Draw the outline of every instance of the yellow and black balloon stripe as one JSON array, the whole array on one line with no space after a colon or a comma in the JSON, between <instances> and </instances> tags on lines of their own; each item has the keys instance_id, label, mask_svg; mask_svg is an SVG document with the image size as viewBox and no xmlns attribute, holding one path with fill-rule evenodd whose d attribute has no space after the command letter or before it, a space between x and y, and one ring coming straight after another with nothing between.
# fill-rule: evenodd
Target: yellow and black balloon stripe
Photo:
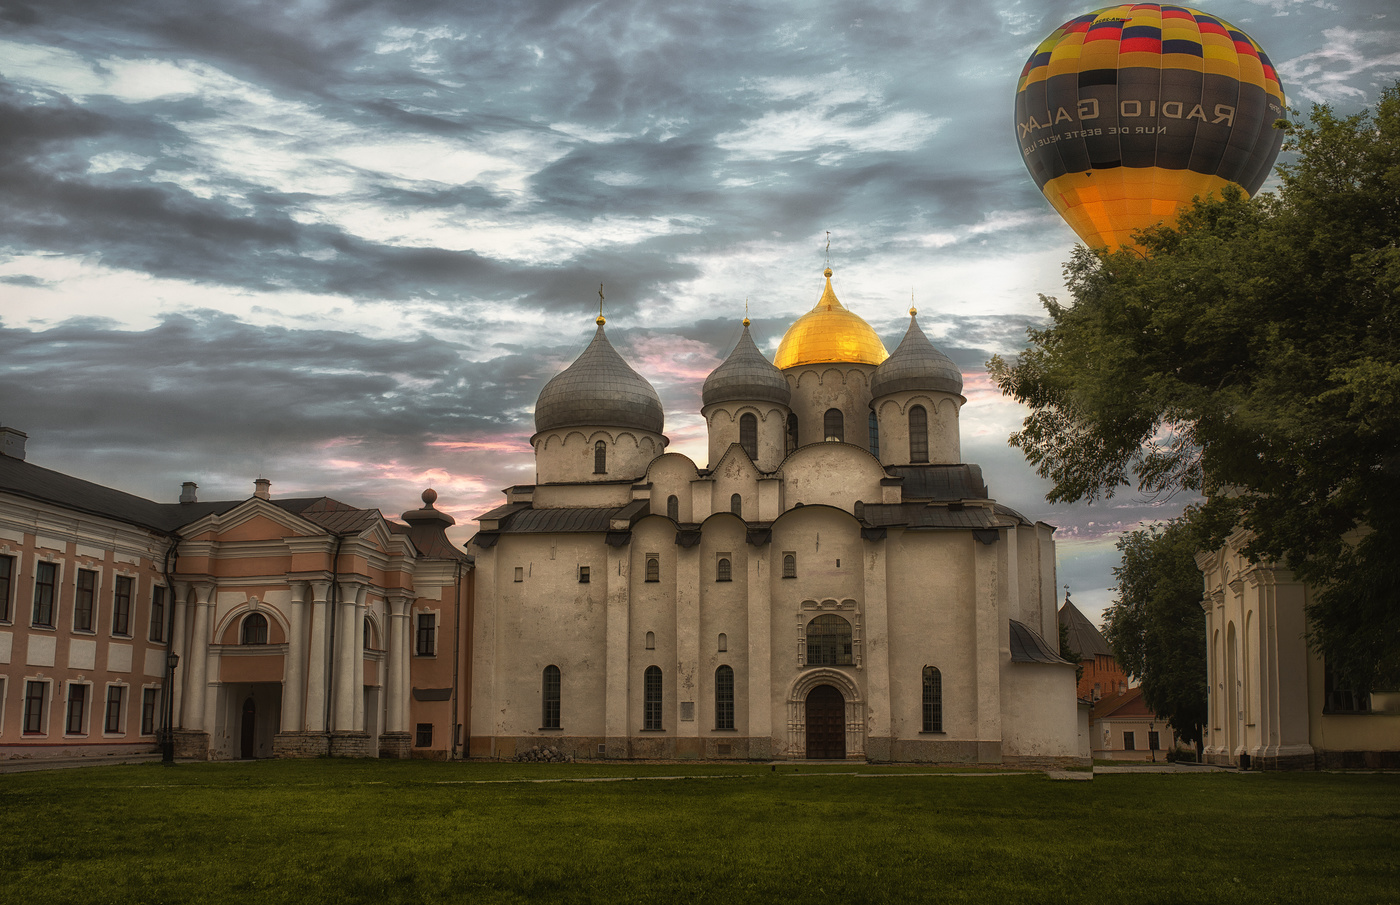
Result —
<instances>
[{"instance_id":1,"label":"yellow and black balloon stripe","mask_svg":"<svg viewBox=\"0 0 1400 905\"><path fill-rule=\"evenodd\" d=\"M1112 6L1071 19L1040 43L1021 72L1016 99L1016 130L1026 167L1049 201L1090 246L1116 248L1130 243L1132 232L1171 218L1197 195L1205 196L1233 182L1252 196L1267 178L1281 146L1283 133L1272 126L1284 113L1284 93L1268 56L1251 37L1220 18L1188 7L1141 3Z\"/></svg>"}]
</instances>

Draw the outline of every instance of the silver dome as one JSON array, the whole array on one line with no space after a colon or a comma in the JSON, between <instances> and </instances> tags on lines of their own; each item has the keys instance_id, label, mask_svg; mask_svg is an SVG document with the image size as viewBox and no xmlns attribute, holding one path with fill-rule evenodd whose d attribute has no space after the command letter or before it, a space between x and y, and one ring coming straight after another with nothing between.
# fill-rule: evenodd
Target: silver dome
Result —
<instances>
[{"instance_id":1,"label":"silver dome","mask_svg":"<svg viewBox=\"0 0 1400 905\"><path fill-rule=\"evenodd\" d=\"M535 406L535 424L537 432L569 427L615 427L662 433L665 413L658 395L650 383L628 365L610 344L600 323L592 342L570 366L550 380L541 391Z\"/></svg>"},{"instance_id":2,"label":"silver dome","mask_svg":"<svg viewBox=\"0 0 1400 905\"><path fill-rule=\"evenodd\" d=\"M791 401L791 389L782 372L766 358L753 341L746 321L738 343L726 360L707 377L702 390L703 405L725 402L751 402L768 401L787 406Z\"/></svg>"},{"instance_id":3,"label":"silver dome","mask_svg":"<svg viewBox=\"0 0 1400 905\"><path fill-rule=\"evenodd\" d=\"M946 355L934 348L917 323L915 314L911 312L910 325L901 343L891 356L876 368L871 379L871 391L874 398L901 391L930 391L962 395L963 380L959 369Z\"/></svg>"}]
</instances>

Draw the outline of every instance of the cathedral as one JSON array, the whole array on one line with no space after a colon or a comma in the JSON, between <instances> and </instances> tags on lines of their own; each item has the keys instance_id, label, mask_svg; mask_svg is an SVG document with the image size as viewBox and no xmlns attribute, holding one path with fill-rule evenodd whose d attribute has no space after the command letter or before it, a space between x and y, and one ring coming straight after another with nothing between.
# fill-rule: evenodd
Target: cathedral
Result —
<instances>
[{"instance_id":1,"label":"cathedral","mask_svg":"<svg viewBox=\"0 0 1400 905\"><path fill-rule=\"evenodd\" d=\"M961 461L959 426L963 381L957 366L929 342L911 309L908 329L892 355L869 324L837 300L829 270L817 305L790 325L770 362L744 328L736 347L702 386L709 459L703 466L666 448L665 414L656 390L610 345L601 314L593 340L573 363L543 386L534 412L535 483L506 489L505 503L483 515L467 549L475 558L470 637L470 756L506 758L542 745L582 758L846 759L991 763L1053 763L1081 759L1075 667L1058 657L1054 529L991 499L979 466Z\"/></svg>"}]
</instances>

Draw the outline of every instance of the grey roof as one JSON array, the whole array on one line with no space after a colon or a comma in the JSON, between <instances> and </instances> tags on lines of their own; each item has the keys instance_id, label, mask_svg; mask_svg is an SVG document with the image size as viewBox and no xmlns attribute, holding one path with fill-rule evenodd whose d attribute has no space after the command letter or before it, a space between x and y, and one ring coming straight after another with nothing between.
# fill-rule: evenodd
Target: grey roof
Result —
<instances>
[{"instance_id":1,"label":"grey roof","mask_svg":"<svg viewBox=\"0 0 1400 905\"><path fill-rule=\"evenodd\" d=\"M980 467L974 464L958 464L954 465L928 465L886 466L885 470L890 474L903 479L901 486L903 498L907 500L959 500L988 498L988 491L983 479Z\"/></svg>"},{"instance_id":2,"label":"grey roof","mask_svg":"<svg viewBox=\"0 0 1400 905\"><path fill-rule=\"evenodd\" d=\"M608 530L611 517L620 509L613 507L603 508L526 509L514 515L500 530L509 533L561 533L602 532Z\"/></svg>"},{"instance_id":3,"label":"grey roof","mask_svg":"<svg viewBox=\"0 0 1400 905\"><path fill-rule=\"evenodd\" d=\"M536 401L535 422L537 432L575 426L628 428L661 434L664 424L664 412L658 395L650 383L628 365L610 344L600 323L591 343L573 363L546 384Z\"/></svg>"},{"instance_id":4,"label":"grey roof","mask_svg":"<svg viewBox=\"0 0 1400 905\"><path fill-rule=\"evenodd\" d=\"M1066 626L1070 648L1083 659L1091 659L1098 655L1113 656L1112 650L1099 630L1070 601L1067 596L1065 603L1060 609L1058 614L1059 622Z\"/></svg>"},{"instance_id":5,"label":"grey roof","mask_svg":"<svg viewBox=\"0 0 1400 905\"><path fill-rule=\"evenodd\" d=\"M1012 662L1057 663L1067 663L1046 642L1037 632L1016 620L1010 620L1009 644Z\"/></svg>"},{"instance_id":6,"label":"grey roof","mask_svg":"<svg viewBox=\"0 0 1400 905\"><path fill-rule=\"evenodd\" d=\"M911 314L909 328L896 350L874 370L870 385L872 397L877 398L891 393L903 391L933 391L962 395L963 380L959 369L946 355L934 348L918 325L915 316Z\"/></svg>"},{"instance_id":7,"label":"grey roof","mask_svg":"<svg viewBox=\"0 0 1400 905\"><path fill-rule=\"evenodd\" d=\"M725 402L775 402L785 406L791 403L791 388L782 372L767 359L752 340L748 324L746 322L737 345L724 362L709 375L703 385L702 400L704 405Z\"/></svg>"},{"instance_id":8,"label":"grey roof","mask_svg":"<svg viewBox=\"0 0 1400 905\"><path fill-rule=\"evenodd\" d=\"M864 522L875 527L898 526L916 528L933 528L955 530L978 529L992 529L1010 526L993 511L980 507L954 508L944 505L935 505L919 502L892 504L864 504L862 512Z\"/></svg>"}]
</instances>

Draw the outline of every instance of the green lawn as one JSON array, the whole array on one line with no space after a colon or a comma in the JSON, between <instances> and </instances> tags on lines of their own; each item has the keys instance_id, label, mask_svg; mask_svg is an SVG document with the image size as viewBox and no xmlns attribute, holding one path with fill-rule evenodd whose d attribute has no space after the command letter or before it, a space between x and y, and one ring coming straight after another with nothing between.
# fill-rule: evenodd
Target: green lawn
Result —
<instances>
[{"instance_id":1,"label":"green lawn","mask_svg":"<svg viewBox=\"0 0 1400 905\"><path fill-rule=\"evenodd\" d=\"M1088 782L1053 782L1041 775L902 775L895 769L741 766L448 764L324 761L118 766L0 776L0 902L34 904L53 902L611 902L1064 902L1069 903L1400 902L1400 775L1263 774L1111 775ZM525 779L680 775L684 780L524 783Z\"/></svg>"}]
</instances>

